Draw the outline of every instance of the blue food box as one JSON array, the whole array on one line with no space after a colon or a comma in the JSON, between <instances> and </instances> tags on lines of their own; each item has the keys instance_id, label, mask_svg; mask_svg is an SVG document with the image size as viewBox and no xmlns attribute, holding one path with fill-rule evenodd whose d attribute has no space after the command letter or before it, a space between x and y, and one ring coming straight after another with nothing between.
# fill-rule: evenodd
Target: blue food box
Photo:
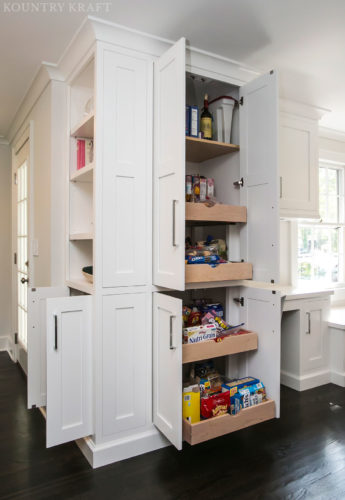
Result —
<instances>
[{"instance_id":1,"label":"blue food box","mask_svg":"<svg viewBox=\"0 0 345 500\"><path fill-rule=\"evenodd\" d=\"M190 116L189 135L192 137L198 137L199 135L199 110L197 106L190 106Z\"/></svg>"},{"instance_id":2,"label":"blue food box","mask_svg":"<svg viewBox=\"0 0 345 500\"><path fill-rule=\"evenodd\" d=\"M190 135L190 131L191 113L191 106L187 105L186 108L186 136L188 136Z\"/></svg>"}]
</instances>

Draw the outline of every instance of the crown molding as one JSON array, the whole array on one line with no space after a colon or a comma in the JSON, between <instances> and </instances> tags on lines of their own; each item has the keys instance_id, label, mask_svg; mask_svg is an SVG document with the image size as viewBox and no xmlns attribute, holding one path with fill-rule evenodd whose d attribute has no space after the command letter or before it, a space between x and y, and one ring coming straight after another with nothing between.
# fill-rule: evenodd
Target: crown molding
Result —
<instances>
[{"instance_id":1,"label":"crown molding","mask_svg":"<svg viewBox=\"0 0 345 500\"><path fill-rule=\"evenodd\" d=\"M289 99L280 98L279 103L280 101L280 111L286 113L295 115L299 117L303 116L302 117L314 120L319 120L327 113L331 111L331 110L308 104L296 101L288 100Z\"/></svg>"},{"instance_id":2,"label":"crown molding","mask_svg":"<svg viewBox=\"0 0 345 500\"><path fill-rule=\"evenodd\" d=\"M345 131L338 130L320 126L319 129L319 137L334 140L341 142L345 142Z\"/></svg>"}]
</instances>

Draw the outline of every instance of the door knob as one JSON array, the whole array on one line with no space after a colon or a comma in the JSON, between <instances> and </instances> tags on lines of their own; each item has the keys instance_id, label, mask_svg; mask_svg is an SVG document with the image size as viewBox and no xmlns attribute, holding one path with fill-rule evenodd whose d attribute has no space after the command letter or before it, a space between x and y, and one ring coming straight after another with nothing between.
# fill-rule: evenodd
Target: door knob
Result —
<instances>
[{"instance_id":1,"label":"door knob","mask_svg":"<svg viewBox=\"0 0 345 500\"><path fill-rule=\"evenodd\" d=\"M22 277L21 279L21 283L24 284L24 283L28 283L29 280L26 278Z\"/></svg>"}]
</instances>

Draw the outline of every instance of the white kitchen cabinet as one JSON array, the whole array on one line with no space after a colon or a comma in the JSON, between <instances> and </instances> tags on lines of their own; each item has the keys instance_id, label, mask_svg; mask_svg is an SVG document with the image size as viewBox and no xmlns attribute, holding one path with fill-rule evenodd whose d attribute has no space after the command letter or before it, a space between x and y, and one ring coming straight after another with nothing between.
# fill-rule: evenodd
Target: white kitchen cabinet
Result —
<instances>
[{"instance_id":1,"label":"white kitchen cabinet","mask_svg":"<svg viewBox=\"0 0 345 500\"><path fill-rule=\"evenodd\" d=\"M153 422L177 449L181 449L183 439L193 444L240 429L271 418L279 417L280 407L280 294L269 290L241 287L235 287L226 294L226 308L230 317L245 323L247 329L255 331L257 336L257 349L247 345L244 336L230 338L229 343L238 341L243 342L232 349L227 346L225 341L218 344L219 354L214 353L214 342L211 341L212 357L222 357L226 364L226 375L232 378L250 376L255 376L265 383L268 399L268 405L259 405L251 408L250 424L247 420L248 414L244 411L235 417L227 415L219 419L211 419L195 424L190 424L182 419L182 372L183 364L207 357L207 352L200 356L200 344L191 345L182 344L182 299L155 292L153 302ZM191 355L192 348L198 349L199 357ZM203 348L207 350L209 342L205 342ZM237 301L238 297L242 298L242 305ZM232 355L226 355L226 350L231 351Z\"/></svg>"},{"instance_id":2,"label":"white kitchen cabinet","mask_svg":"<svg viewBox=\"0 0 345 500\"><path fill-rule=\"evenodd\" d=\"M154 143L155 151L154 172L153 281L155 285L183 291L188 283L222 281L245 278L274 283L279 281L279 194L277 165L278 107L278 87L276 75L273 71L241 86L228 83L229 77L224 76L223 83L219 74L217 80L203 77L203 69L199 67L195 73L191 64L186 73L185 54L185 40L183 38L159 58L155 75L155 122ZM184 240L186 235L185 226L185 174L196 172L215 179L217 200L222 203L245 206L247 210L247 223L237 231L228 231L226 238L232 254L229 260L246 262L253 267L242 273L228 274L228 267L224 265L213 271L205 266L185 266ZM204 92L207 84L215 93L221 89L233 94L240 100L239 113L239 130L234 135L240 136L240 143L219 156L217 151L212 151L215 143L185 137L185 89L190 77L196 82L201 78ZM238 264L229 266L234 270ZM203 280L202 271L206 274Z\"/></svg>"},{"instance_id":3,"label":"white kitchen cabinet","mask_svg":"<svg viewBox=\"0 0 345 500\"><path fill-rule=\"evenodd\" d=\"M103 438L111 436L128 430L142 427L148 423L148 415L150 415L150 403L151 399L150 390L151 334L150 329L151 303L149 294L141 293L136 294L108 295L103 297L103 324L102 347L103 399L102 407L103 421Z\"/></svg>"},{"instance_id":4,"label":"white kitchen cabinet","mask_svg":"<svg viewBox=\"0 0 345 500\"><path fill-rule=\"evenodd\" d=\"M280 201L280 217L295 218L304 218L319 219L319 194L318 177L319 163L318 140L318 121L322 115L322 111L316 108L280 100L279 136Z\"/></svg>"},{"instance_id":5,"label":"white kitchen cabinet","mask_svg":"<svg viewBox=\"0 0 345 500\"><path fill-rule=\"evenodd\" d=\"M47 447L49 447L90 435L93 431L92 400L92 296L69 296L69 290L65 287L31 289L29 296L29 333L28 404L29 408L46 406Z\"/></svg>"},{"instance_id":6,"label":"white kitchen cabinet","mask_svg":"<svg viewBox=\"0 0 345 500\"><path fill-rule=\"evenodd\" d=\"M283 384L300 391L312 388L330 382L329 359L329 339L328 330L329 298L294 300L285 304L282 320L282 339L281 380Z\"/></svg>"}]
</instances>

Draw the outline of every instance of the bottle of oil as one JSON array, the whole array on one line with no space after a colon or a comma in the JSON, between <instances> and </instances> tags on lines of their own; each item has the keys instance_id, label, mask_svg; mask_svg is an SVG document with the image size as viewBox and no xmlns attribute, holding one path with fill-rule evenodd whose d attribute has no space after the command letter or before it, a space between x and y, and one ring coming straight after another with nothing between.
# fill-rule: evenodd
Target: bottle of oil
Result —
<instances>
[{"instance_id":1,"label":"bottle of oil","mask_svg":"<svg viewBox=\"0 0 345 500\"><path fill-rule=\"evenodd\" d=\"M208 94L205 94L204 99L204 107L201 115L200 122L200 131L202 132L204 140L205 139L212 140L212 116L208 109Z\"/></svg>"}]
</instances>

